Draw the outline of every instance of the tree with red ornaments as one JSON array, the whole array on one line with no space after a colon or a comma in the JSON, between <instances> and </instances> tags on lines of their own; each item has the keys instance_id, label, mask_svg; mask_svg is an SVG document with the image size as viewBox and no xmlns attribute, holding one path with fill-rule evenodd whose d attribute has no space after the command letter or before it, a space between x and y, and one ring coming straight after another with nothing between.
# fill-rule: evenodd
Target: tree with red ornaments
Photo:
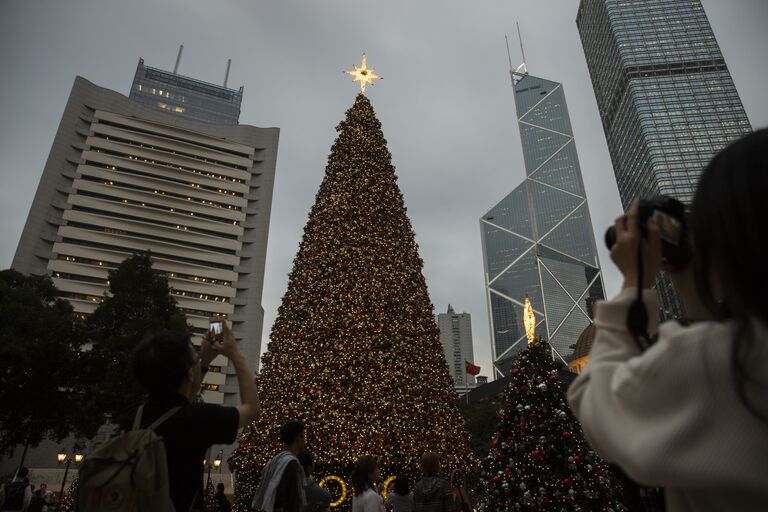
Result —
<instances>
[{"instance_id":1,"label":"tree with red ornaments","mask_svg":"<svg viewBox=\"0 0 768 512\"><path fill-rule=\"evenodd\" d=\"M307 445L316 454L315 479L333 494L333 510L349 510L353 493L350 477L357 458L368 454L378 459L385 480L401 472L411 476L414 483L419 473L419 459L427 450L440 454L445 474L454 469L475 470L475 464L443 353L414 235L381 126L368 99L361 92L337 129L339 135L332 147L324 177L309 217L262 364L259 380L263 412L261 418L245 429L230 465L237 473L235 499L238 510L246 510L263 467L280 450L279 427L293 418L305 422Z\"/></svg>"},{"instance_id":2,"label":"tree with red ornaments","mask_svg":"<svg viewBox=\"0 0 768 512\"><path fill-rule=\"evenodd\" d=\"M528 348L520 353L511 372L511 380L505 394L505 406L500 412L500 426L493 439L490 452L482 465L482 510L492 512L512 510L533 511L543 510L583 512L611 511L618 512L627 509L621 502L621 488L605 462L599 459L584 439L581 429L565 401L565 393L552 360L550 346L543 339L533 339Z\"/></svg>"}]
</instances>

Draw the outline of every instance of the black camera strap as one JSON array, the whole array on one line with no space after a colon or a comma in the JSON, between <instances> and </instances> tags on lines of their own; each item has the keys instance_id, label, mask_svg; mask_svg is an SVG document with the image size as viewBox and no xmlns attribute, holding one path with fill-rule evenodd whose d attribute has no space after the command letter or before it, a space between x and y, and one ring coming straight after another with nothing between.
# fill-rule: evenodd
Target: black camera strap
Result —
<instances>
[{"instance_id":1,"label":"black camera strap","mask_svg":"<svg viewBox=\"0 0 768 512\"><path fill-rule=\"evenodd\" d=\"M642 240L638 240L637 251L638 273L637 294L635 299L629 308L626 321L628 330L632 335L640 351L643 352L649 348L651 344L651 338L648 332L648 311L642 299L644 270L643 259L643 244Z\"/></svg>"}]
</instances>

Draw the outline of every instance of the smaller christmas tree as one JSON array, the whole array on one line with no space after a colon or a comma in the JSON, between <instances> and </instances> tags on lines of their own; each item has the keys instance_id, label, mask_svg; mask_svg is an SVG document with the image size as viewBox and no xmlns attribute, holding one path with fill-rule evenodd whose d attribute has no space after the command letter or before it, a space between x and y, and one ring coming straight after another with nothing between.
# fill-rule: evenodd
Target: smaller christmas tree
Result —
<instances>
[{"instance_id":1,"label":"smaller christmas tree","mask_svg":"<svg viewBox=\"0 0 768 512\"><path fill-rule=\"evenodd\" d=\"M482 477L483 497L482 509L489 512L512 510L604 511L621 511L626 509L619 500L621 489L605 463L597 457L585 441L579 425L565 401L564 389L557 377L557 370L552 360L550 346L542 339L533 338L532 310L526 298L526 329L529 339L529 347L520 353L511 372L511 379L505 395L505 406L500 412L500 426L492 441L491 450L483 465Z\"/></svg>"}]
</instances>

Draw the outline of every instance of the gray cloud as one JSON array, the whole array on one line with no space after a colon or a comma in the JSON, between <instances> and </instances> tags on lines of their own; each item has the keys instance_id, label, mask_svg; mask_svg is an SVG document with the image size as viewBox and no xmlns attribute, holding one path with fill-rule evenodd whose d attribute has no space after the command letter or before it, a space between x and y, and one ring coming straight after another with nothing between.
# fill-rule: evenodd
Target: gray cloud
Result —
<instances>
[{"instance_id":1,"label":"gray cloud","mask_svg":"<svg viewBox=\"0 0 768 512\"><path fill-rule=\"evenodd\" d=\"M172 69L178 44L186 45L179 73L221 83L228 57L233 59L230 86L246 85L241 122L261 126L279 126L281 134L263 300L266 312L265 341L281 299L310 206L322 178L335 127L353 101L357 89L341 71L358 62L362 51L383 78L368 94L382 122L423 257L427 280L436 310L444 311L448 303L473 315L476 359L487 373L490 368L490 350L478 218L523 179L524 172L503 34L514 36L515 20L520 21L530 72L564 84L597 238L621 208L575 22L578 1L528 0L475 2L394 0L389 2L325 0L321 2L271 1L136 0L129 2L94 0L4 0L0 5L0 113L0 172L4 183L0 193L0 266L9 266L75 74L127 94L139 56L152 66ZM753 126L768 126L768 108L763 91L768 79L768 66L755 56L756 50L768 48L768 4L761 0L703 1ZM609 295L619 290L620 279L599 242ZM516 44L511 48L515 65L521 58Z\"/></svg>"}]
</instances>

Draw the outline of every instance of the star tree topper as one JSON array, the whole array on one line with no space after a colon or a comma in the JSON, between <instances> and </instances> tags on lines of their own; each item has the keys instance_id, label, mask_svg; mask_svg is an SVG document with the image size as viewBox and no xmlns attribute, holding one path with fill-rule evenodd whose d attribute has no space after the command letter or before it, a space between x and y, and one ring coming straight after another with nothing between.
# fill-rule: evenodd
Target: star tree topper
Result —
<instances>
[{"instance_id":1,"label":"star tree topper","mask_svg":"<svg viewBox=\"0 0 768 512\"><path fill-rule=\"evenodd\" d=\"M344 73L353 76L353 82L360 81L361 92L365 94L366 85L369 84L373 85L374 80L381 79L383 78L375 74L373 68L368 68L366 62L366 56L363 52L361 66L353 65L355 70L345 70Z\"/></svg>"}]
</instances>

